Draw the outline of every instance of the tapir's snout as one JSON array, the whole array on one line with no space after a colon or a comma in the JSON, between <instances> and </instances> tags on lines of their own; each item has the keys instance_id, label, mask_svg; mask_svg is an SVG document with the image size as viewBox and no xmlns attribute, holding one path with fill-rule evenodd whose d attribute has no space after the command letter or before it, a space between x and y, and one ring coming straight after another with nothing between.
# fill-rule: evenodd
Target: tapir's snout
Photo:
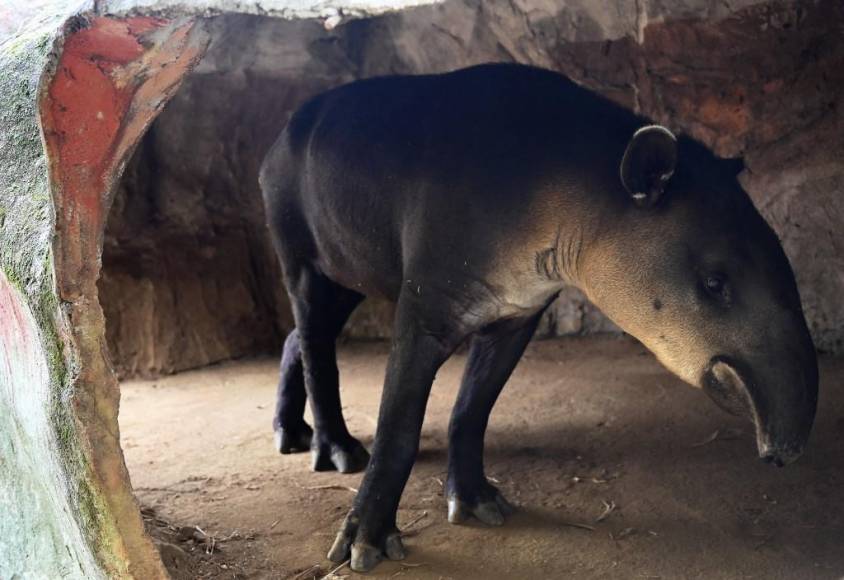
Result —
<instances>
[{"instance_id":1,"label":"tapir's snout","mask_svg":"<svg viewBox=\"0 0 844 580\"><path fill-rule=\"evenodd\" d=\"M818 381L816 357L812 349L811 355L804 357L783 357L755 364L742 362L723 355L713 357L703 375L702 386L706 393L722 408L733 414L747 416L755 423L758 454L763 461L780 467L793 463L802 455L814 421L817 403Z\"/></svg>"}]
</instances>

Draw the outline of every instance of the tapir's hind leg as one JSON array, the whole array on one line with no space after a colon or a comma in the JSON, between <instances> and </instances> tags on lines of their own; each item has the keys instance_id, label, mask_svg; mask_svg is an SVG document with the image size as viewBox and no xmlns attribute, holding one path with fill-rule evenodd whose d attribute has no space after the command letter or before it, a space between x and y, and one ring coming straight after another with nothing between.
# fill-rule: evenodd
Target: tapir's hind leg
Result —
<instances>
[{"instance_id":1,"label":"tapir's hind leg","mask_svg":"<svg viewBox=\"0 0 844 580\"><path fill-rule=\"evenodd\" d=\"M313 432L311 428L304 420L304 412L306 401L306 393L302 358L300 347L298 330L294 329L287 337L284 344L281 362L275 414L273 418L273 427L275 434L276 449L283 454L310 450Z\"/></svg>"},{"instance_id":2,"label":"tapir's hind leg","mask_svg":"<svg viewBox=\"0 0 844 580\"><path fill-rule=\"evenodd\" d=\"M283 356L279 407L280 412L304 411L304 399L297 381L296 350L300 355L302 376L314 419L314 430L311 443L312 467L315 471L337 470L344 473L359 471L366 467L369 455L365 448L349 433L342 414L336 358L336 339L354 308L362 301L363 295L342 287L309 268L303 268L295 273L288 272L287 285L292 304L296 327L294 342L289 337L285 347L285 355L290 355L291 366L286 368ZM285 371L290 371L289 381L285 383ZM283 430L285 417L279 414ZM289 402L283 399L289 392L290 396ZM300 429L300 437L304 430Z\"/></svg>"},{"instance_id":3,"label":"tapir's hind leg","mask_svg":"<svg viewBox=\"0 0 844 580\"><path fill-rule=\"evenodd\" d=\"M446 491L449 523L461 523L472 516L490 525L501 525L512 508L499 492L485 477L483 461L484 437L491 411L501 390L521 357L527 344L534 333L542 311L526 319L501 321L476 334L472 339L466 368L449 427L449 453Z\"/></svg>"}]
</instances>

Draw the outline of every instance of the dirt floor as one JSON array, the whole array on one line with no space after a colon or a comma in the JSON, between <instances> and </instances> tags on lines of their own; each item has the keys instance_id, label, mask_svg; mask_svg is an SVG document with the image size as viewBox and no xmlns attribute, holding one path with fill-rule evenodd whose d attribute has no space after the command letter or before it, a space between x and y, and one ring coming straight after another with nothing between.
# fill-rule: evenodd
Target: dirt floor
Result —
<instances>
[{"instance_id":1,"label":"dirt floor","mask_svg":"<svg viewBox=\"0 0 844 580\"><path fill-rule=\"evenodd\" d=\"M797 464L780 470L757 460L751 425L723 413L701 393L674 380L639 344L625 338L601 337L534 342L529 348L494 411L487 437L487 474L520 509L502 528L448 525L441 485L445 477L446 429L465 355L457 355L440 372L430 400L419 457L400 506L399 527L408 526L408 560L383 563L368 577L441 579L628 578L674 578L844 579L844 359L823 357L820 409L809 452ZM320 578L332 568L324 556L360 482L360 474L310 473L308 454L282 456L275 453L271 427L277 368L276 360L264 359L230 363L154 381L124 382L120 419L126 460L149 526L177 578ZM351 343L340 347L340 365L345 411L350 428L368 447L372 443L387 349L385 343ZM338 577L359 578L346 567L336 573Z\"/></svg>"}]
</instances>

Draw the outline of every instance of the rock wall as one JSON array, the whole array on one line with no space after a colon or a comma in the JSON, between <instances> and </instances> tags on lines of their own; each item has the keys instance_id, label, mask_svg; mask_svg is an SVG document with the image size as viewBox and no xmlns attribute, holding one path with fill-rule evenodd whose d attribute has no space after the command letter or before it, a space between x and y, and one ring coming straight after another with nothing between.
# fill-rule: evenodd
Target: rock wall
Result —
<instances>
[{"instance_id":1,"label":"rock wall","mask_svg":"<svg viewBox=\"0 0 844 580\"><path fill-rule=\"evenodd\" d=\"M111 212L104 251L100 296L106 313L109 344L118 369L124 374L168 372L252 353L276 351L292 322L265 230L256 175L260 160L298 103L317 92L352 79L382 74L444 71L487 61L517 61L559 70L599 92L678 131L694 135L720 155L745 157L744 185L779 234L794 265L812 331L820 349L844 350L844 231L844 204L840 192L844 183L844 120L844 33L844 5L834 0L807 2L733 1L633 2L572 0L568 2L451 0L441 4L337 24L336 18L295 22L241 15L214 18L210 51L158 120L135 154ZM615 330L577 291L566 292L548 313L541 334L562 334ZM351 336L389 335L391 313L385 304L364 304L346 329Z\"/></svg>"},{"instance_id":2,"label":"rock wall","mask_svg":"<svg viewBox=\"0 0 844 580\"><path fill-rule=\"evenodd\" d=\"M119 389L108 361L99 297L110 314L111 347L127 372L160 371L181 358L195 365L277 340L287 324L260 220L253 204L255 163L294 105L312 92L352 78L380 73L442 70L485 60L517 60L559 69L610 96L704 140L723 155L745 155L747 187L781 235L795 265L815 338L823 349L842 350L842 141L842 4L837 0L806 2L683 0L456 1L344 23L348 10L360 17L418 3L414 0L195 0L75 0L39 2L46 7L21 27L8 19L8 2L0 10L0 415L0 578L163 578L167 575L144 531L122 458L117 420ZM103 276L97 288L105 219L129 152L205 47L204 23L212 15L245 12L261 17L225 16L213 20L214 50L137 153L110 218ZM595 313L576 299L560 302L545 330L590 329L602 324ZM387 311L376 305L361 313L351 329L369 335L386 329Z\"/></svg>"},{"instance_id":3,"label":"rock wall","mask_svg":"<svg viewBox=\"0 0 844 580\"><path fill-rule=\"evenodd\" d=\"M105 360L104 326L96 291L105 201L130 149L189 68L205 50L207 37L192 22L140 17L122 20L89 16L70 19L57 3L0 42L0 539L0 578L166 578L166 573L144 530L120 451L117 418L119 387Z\"/></svg>"}]
</instances>

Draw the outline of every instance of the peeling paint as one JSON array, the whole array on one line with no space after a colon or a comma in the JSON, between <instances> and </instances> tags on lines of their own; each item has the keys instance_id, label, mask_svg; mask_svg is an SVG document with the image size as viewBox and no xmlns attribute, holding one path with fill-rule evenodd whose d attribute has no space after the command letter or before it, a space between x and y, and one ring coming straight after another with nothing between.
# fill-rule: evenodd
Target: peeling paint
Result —
<instances>
[{"instance_id":1,"label":"peeling paint","mask_svg":"<svg viewBox=\"0 0 844 580\"><path fill-rule=\"evenodd\" d=\"M134 17L123 20L95 16L68 35L51 79L47 82L41 107L44 138L50 164L56 211L56 237L53 244L56 268L56 284L60 300L65 302L67 341L74 345L78 358L78 371L72 378L72 405L90 469L87 487L77 488L77 500L84 518L100 529L96 542L98 558L111 576L151 579L166 577L166 572L145 534L120 450L117 417L119 387L105 354L107 350L103 340L103 314L95 298L105 217L127 156L157 113L204 51L208 40L201 27L188 20L174 21L151 17Z\"/></svg>"}]
</instances>

